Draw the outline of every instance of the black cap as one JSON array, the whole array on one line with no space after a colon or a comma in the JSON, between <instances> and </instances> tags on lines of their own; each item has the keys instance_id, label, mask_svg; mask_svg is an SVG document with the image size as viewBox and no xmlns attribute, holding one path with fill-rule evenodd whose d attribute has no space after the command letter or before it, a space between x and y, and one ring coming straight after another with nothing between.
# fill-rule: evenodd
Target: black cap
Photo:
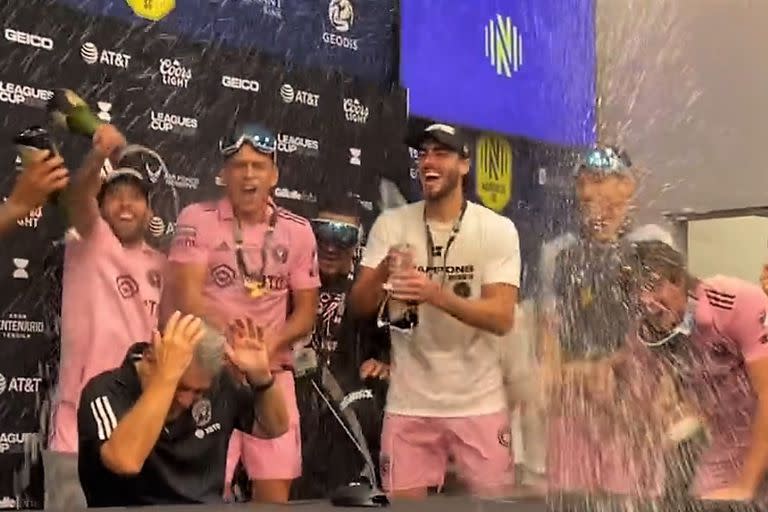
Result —
<instances>
[{"instance_id":1,"label":"black cap","mask_svg":"<svg viewBox=\"0 0 768 512\"><path fill-rule=\"evenodd\" d=\"M409 135L405 141L407 145L416 149L420 149L423 143L428 140L433 140L457 152L463 158L468 158L470 153L469 146L467 139L459 128L454 126L440 123L435 123L429 125L425 128L417 133Z\"/></svg>"},{"instance_id":2,"label":"black cap","mask_svg":"<svg viewBox=\"0 0 768 512\"><path fill-rule=\"evenodd\" d=\"M119 183L131 183L138 187L147 198L149 198L150 186L141 172L135 169L127 167L122 167L109 173L103 181L101 188L98 195L98 200L100 204L105 194L110 188Z\"/></svg>"}]
</instances>

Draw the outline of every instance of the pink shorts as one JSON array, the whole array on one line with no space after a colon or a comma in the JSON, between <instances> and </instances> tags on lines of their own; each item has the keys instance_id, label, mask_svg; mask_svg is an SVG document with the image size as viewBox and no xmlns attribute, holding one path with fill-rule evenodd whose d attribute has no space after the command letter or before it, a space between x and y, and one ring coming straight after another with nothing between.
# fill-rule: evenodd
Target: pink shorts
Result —
<instances>
[{"instance_id":1,"label":"pink shorts","mask_svg":"<svg viewBox=\"0 0 768 512\"><path fill-rule=\"evenodd\" d=\"M245 468L251 480L291 480L301 476L301 441L298 411L293 374L289 371L283 371L275 375L277 385L281 386L288 410L290 419L289 430L280 437L273 439L260 439L237 430L233 432L229 442L225 477L227 483L231 483L238 460L242 459Z\"/></svg>"},{"instance_id":2,"label":"pink shorts","mask_svg":"<svg viewBox=\"0 0 768 512\"><path fill-rule=\"evenodd\" d=\"M603 492L612 494L639 495L649 497L659 493L659 479L661 467L660 457L649 457L649 446L644 450L633 450L628 439L623 439L621 434L609 435L605 432L600 433L596 432L590 419L576 415L550 418L548 447L547 452L547 471L549 488L554 491L571 492Z\"/></svg>"},{"instance_id":3,"label":"pink shorts","mask_svg":"<svg viewBox=\"0 0 768 512\"><path fill-rule=\"evenodd\" d=\"M512 484L514 467L511 445L509 412L505 410L497 413L475 416L450 418L394 415L386 413L383 426L381 453L381 473L382 483L386 492L439 486L443 484L450 457L462 479L475 492L492 492Z\"/></svg>"}]
</instances>

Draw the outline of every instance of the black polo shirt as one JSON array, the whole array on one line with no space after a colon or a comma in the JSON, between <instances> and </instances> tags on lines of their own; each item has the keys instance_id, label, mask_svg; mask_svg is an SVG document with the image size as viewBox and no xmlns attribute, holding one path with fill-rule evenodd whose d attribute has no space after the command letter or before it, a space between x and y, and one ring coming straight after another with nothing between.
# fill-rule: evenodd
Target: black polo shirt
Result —
<instances>
[{"instance_id":1,"label":"black polo shirt","mask_svg":"<svg viewBox=\"0 0 768 512\"><path fill-rule=\"evenodd\" d=\"M233 429L248 431L253 429L255 396L250 388L239 385L224 371L208 392L190 408L173 421L166 424L155 446L138 475L127 477L114 474L101 462L100 447L108 439L116 425L138 400L142 391L135 364L142 356L149 344L139 343L131 347L121 367L103 373L90 380L83 390L78 411L79 457L79 476L89 507L124 506L166 504L214 503L222 500L228 442Z\"/></svg>"}]
</instances>

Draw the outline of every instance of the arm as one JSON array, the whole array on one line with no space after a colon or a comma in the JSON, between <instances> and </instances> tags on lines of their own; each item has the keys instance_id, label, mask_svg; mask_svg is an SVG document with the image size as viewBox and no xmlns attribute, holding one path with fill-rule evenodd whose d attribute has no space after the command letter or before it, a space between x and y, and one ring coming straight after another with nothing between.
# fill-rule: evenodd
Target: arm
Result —
<instances>
[{"instance_id":1,"label":"arm","mask_svg":"<svg viewBox=\"0 0 768 512\"><path fill-rule=\"evenodd\" d=\"M208 324L221 332L227 332L228 320L226 315L205 299L203 292L208 274L208 259L211 247L205 231L203 212L199 204L194 204L187 207L179 214L175 236L172 242L168 259L166 283L161 301L160 326L171 312L177 310L206 319Z\"/></svg>"},{"instance_id":2,"label":"arm","mask_svg":"<svg viewBox=\"0 0 768 512\"><path fill-rule=\"evenodd\" d=\"M268 439L278 437L286 433L289 427L289 417L283 394L279 386L273 383L266 390L255 392L255 420L252 428L252 432L255 436ZM248 376L248 380L251 384L256 390L262 384Z\"/></svg>"},{"instance_id":3,"label":"arm","mask_svg":"<svg viewBox=\"0 0 768 512\"><path fill-rule=\"evenodd\" d=\"M442 288L438 290L431 302L431 304L464 323L473 327L490 332L499 336L507 334L514 327L514 309L518 296L518 290L516 286L503 283L482 285L480 299L471 299L460 297L451 290Z\"/></svg>"},{"instance_id":4,"label":"arm","mask_svg":"<svg viewBox=\"0 0 768 512\"><path fill-rule=\"evenodd\" d=\"M152 379L134 406L120 420L114 428L109 438L100 447L100 456L104 465L113 472L120 475L134 475L140 472L144 463L156 444L164 424L176 390L177 380L158 377Z\"/></svg>"},{"instance_id":5,"label":"arm","mask_svg":"<svg viewBox=\"0 0 768 512\"><path fill-rule=\"evenodd\" d=\"M97 130L93 139L93 147L86 156L80 168L73 179L71 187L67 191L67 205L69 218L73 226L81 236L85 237L89 236L100 216L97 199L102 183L101 172L104 162L108 157L112 156L126 144L125 140L121 133L112 125L102 125Z\"/></svg>"},{"instance_id":6,"label":"arm","mask_svg":"<svg viewBox=\"0 0 768 512\"><path fill-rule=\"evenodd\" d=\"M387 256L391 245L387 227L388 223L386 213L380 215L372 227L368 239L358 273L348 296L347 303L350 313L359 318L372 316L376 314L379 306L386 296L382 285L387 281L389 276Z\"/></svg>"},{"instance_id":7,"label":"arm","mask_svg":"<svg viewBox=\"0 0 768 512\"><path fill-rule=\"evenodd\" d=\"M21 171L10 195L6 202L0 205L0 236L5 235L16 227L18 221L29 215L30 211L46 202L51 193L58 191L66 187L69 181L69 174L61 157L57 156L48 159L49 151L39 151L39 158Z\"/></svg>"},{"instance_id":8,"label":"arm","mask_svg":"<svg viewBox=\"0 0 768 512\"><path fill-rule=\"evenodd\" d=\"M724 331L726 336L737 343L745 360L751 384L757 396L758 402L751 428L751 440L739 480L739 485L753 496L761 485L768 466L768 439L765 434L768 429L768 318L768 299L758 286L745 286L737 295L737 302L734 306L731 317Z\"/></svg>"}]
</instances>

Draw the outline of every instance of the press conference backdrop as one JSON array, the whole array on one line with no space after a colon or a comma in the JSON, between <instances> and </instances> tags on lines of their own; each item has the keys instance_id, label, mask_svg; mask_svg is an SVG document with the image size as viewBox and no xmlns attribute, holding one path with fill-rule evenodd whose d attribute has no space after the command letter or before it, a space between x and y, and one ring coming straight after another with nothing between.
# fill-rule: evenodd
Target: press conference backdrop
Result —
<instances>
[{"instance_id":1,"label":"press conference backdrop","mask_svg":"<svg viewBox=\"0 0 768 512\"><path fill-rule=\"evenodd\" d=\"M596 65L594 0L522 0L513 2L498 0L480 0L451 3L451 9L445 8L443 0L407 0L401 5L401 29L400 82L409 91L409 112L414 115L435 118L477 128L557 144L580 146L594 142L596 135L595 104L595 73Z\"/></svg>"},{"instance_id":2,"label":"press conference backdrop","mask_svg":"<svg viewBox=\"0 0 768 512\"><path fill-rule=\"evenodd\" d=\"M155 25L160 30L181 35L187 39L244 48L255 48L297 67L312 67L335 70L384 85L391 83L396 42L393 32L396 17L394 0L176 0L174 9ZM68 5L94 15L109 16L129 22L136 28L147 26L151 23L137 18L125 0L59 0L59 3ZM155 0L155 5L172 4L166 0Z\"/></svg>"},{"instance_id":3,"label":"press conference backdrop","mask_svg":"<svg viewBox=\"0 0 768 512\"><path fill-rule=\"evenodd\" d=\"M7 197L15 178L16 155L10 140L17 132L33 124L46 124L45 103L55 87L73 88L88 101L100 119L119 125L131 142L149 146L161 154L168 166L168 175L161 174L158 161L148 157L142 164L152 186L159 218L153 224L153 235L171 235L177 211L168 198L178 195L180 206L219 194L214 178L221 163L216 153L217 138L237 120L263 120L279 133L280 182L275 194L279 202L304 216L311 216L319 194L358 193L371 221L376 214L379 176L396 169L408 156L401 142L405 120L404 94L382 96L377 88L340 75L287 70L274 61L249 51L228 51L188 43L153 26L137 30L121 20L91 17L58 2L40 0L2 4L0 52L0 159L3 171L0 194ZM14 235L4 240L0 269L0 507L40 507L42 496L40 467L33 452L47 416L44 398L55 378L58 349L62 226L56 210L48 206L31 212ZM57 133L63 153L73 171L90 145L88 140ZM399 180L396 171L389 179Z\"/></svg>"}]
</instances>

